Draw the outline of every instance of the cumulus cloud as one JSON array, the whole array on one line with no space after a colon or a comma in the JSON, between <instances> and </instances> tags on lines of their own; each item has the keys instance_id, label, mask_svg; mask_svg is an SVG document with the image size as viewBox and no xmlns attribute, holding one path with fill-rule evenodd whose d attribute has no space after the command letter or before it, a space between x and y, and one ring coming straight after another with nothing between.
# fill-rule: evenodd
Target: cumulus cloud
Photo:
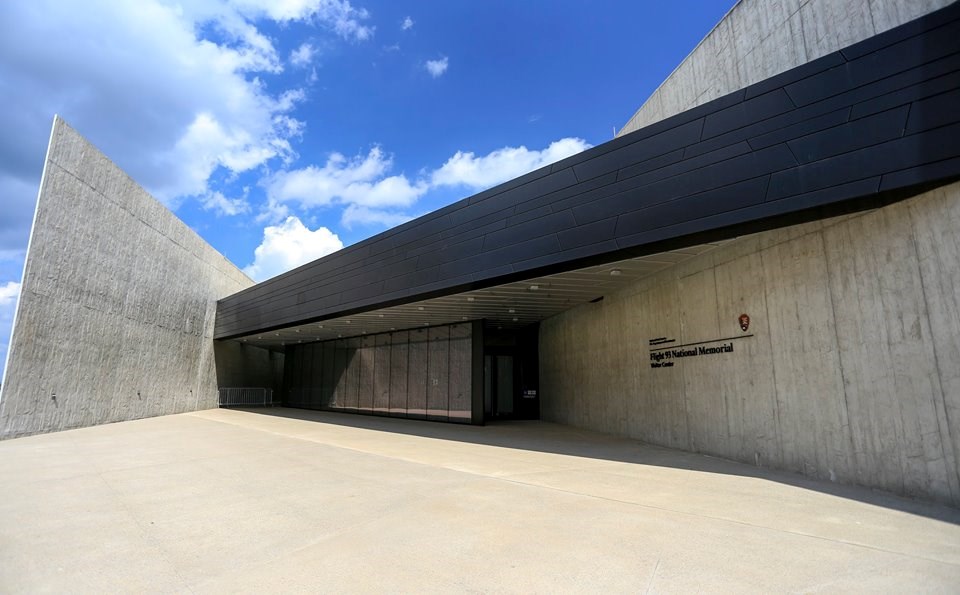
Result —
<instances>
[{"instance_id":1,"label":"cumulus cloud","mask_svg":"<svg viewBox=\"0 0 960 595\"><path fill-rule=\"evenodd\" d=\"M375 36L368 11L345 0L163 0L64 2L57 0L0 1L0 97L4 103L0 115L0 270L0 280L20 276L6 260L22 264L53 114L60 114L151 193L172 208L187 200L219 215L237 215L251 211L245 196L224 195L211 180L234 180L244 172L286 168L298 157L291 144L303 134L304 124L292 114L305 98L303 90L265 84L266 76L281 73L288 64L265 32L268 26L296 24L311 27L311 40L324 35L357 44ZM11 284L0 281L6 305L0 307L0 349L5 349L10 320L2 318L4 307L12 320ZM296 59L307 59L302 45ZM277 204L277 216L286 206Z\"/></svg>"},{"instance_id":2,"label":"cumulus cloud","mask_svg":"<svg viewBox=\"0 0 960 595\"><path fill-rule=\"evenodd\" d=\"M431 182L433 186L464 186L478 190L496 185L585 150L591 146L583 139L567 137L554 142L541 151L527 149L525 146L501 148L483 156L477 156L472 152L459 151L432 173Z\"/></svg>"},{"instance_id":3,"label":"cumulus cloud","mask_svg":"<svg viewBox=\"0 0 960 595\"><path fill-rule=\"evenodd\" d=\"M284 66L271 39L258 28L265 20L283 25L298 21L355 43L373 36L368 12L344 0L208 0L192 2L103 0L83 3L48 0L24 2L0 2L0 21L6 25L0 39L0 94L5 104L0 116L0 200L0 250L21 249L25 246L52 115L58 112L160 200L173 207L192 196L206 205L226 205L210 192L210 179L219 172L226 178L266 166L289 163L297 156L290 143L301 136L304 126L291 112L306 97L300 89L269 91L260 75L281 72ZM244 212L244 206L234 203L221 211Z\"/></svg>"},{"instance_id":4,"label":"cumulus cloud","mask_svg":"<svg viewBox=\"0 0 960 595\"><path fill-rule=\"evenodd\" d=\"M403 174L391 174L393 161L380 147L374 147L366 154L350 158L338 153L332 154L323 166L312 165L298 169L279 171L264 181L268 202L258 217L259 221L278 222L289 216L291 204L306 210L323 207L342 207L341 224L349 229L356 225L394 226L413 218L409 210L422 197L434 189L442 187L464 187L472 191L480 190L511 179L589 148L589 144L578 138L565 138L552 143L543 150L531 150L524 147L504 147L481 157L469 152L458 151L438 169L422 171L417 178L412 179Z\"/></svg>"},{"instance_id":5,"label":"cumulus cloud","mask_svg":"<svg viewBox=\"0 0 960 595\"><path fill-rule=\"evenodd\" d=\"M244 198L228 198L219 191L210 192L203 198L202 203L204 210L212 211L218 215L233 216L249 212L251 208Z\"/></svg>"},{"instance_id":6,"label":"cumulus cloud","mask_svg":"<svg viewBox=\"0 0 960 595\"><path fill-rule=\"evenodd\" d=\"M411 29L414 25L414 21L410 16L406 16L401 24L401 29L405 31Z\"/></svg>"},{"instance_id":7,"label":"cumulus cloud","mask_svg":"<svg viewBox=\"0 0 960 595\"><path fill-rule=\"evenodd\" d=\"M15 304L20 292L21 285L19 282L9 281L3 284L0 284L0 307L9 307Z\"/></svg>"},{"instance_id":8,"label":"cumulus cloud","mask_svg":"<svg viewBox=\"0 0 960 595\"><path fill-rule=\"evenodd\" d=\"M304 42L296 49L291 52L290 57L290 63L294 66L299 67L303 67L309 64L316 52L315 48L310 43Z\"/></svg>"},{"instance_id":9,"label":"cumulus cloud","mask_svg":"<svg viewBox=\"0 0 960 595\"><path fill-rule=\"evenodd\" d=\"M197 2L185 3L187 10L196 10L200 13L211 11L219 15L226 8L232 9L246 19L253 20L264 18L281 23L296 21L305 21L320 24L328 27L345 39L363 41L373 36L375 28L362 24L371 16L366 9L353 7L348 0L228 0L224 2Z\"/></svg>"},{"instance_id":10,"label":"cumulus cloud","mask_svg":"<svg viewBox=\"0 0 960 595\"><path fill-rule=\"evenodd\" d=\"M437 60L427 60L424 66L433 78L437 78L443 75L449 67L449 59L445 56Z\"/></svg>"},{"instance_id":11,"label":"cumulus cloud","mask_svg":"<svg viewBox=\"0 0 960 595\"><path fill-rule=\"evenodd\" d=\"M17 301L20 291L20 283L11 281L4 283L0 282L0 378L2 378L4 370L7 349L9 344L11 328L15 311Z\"/></svg>"},{"instance_id":12,"label":"cumulus cloud","mask_svg":"<svg viewBox=\"0 0 960 595\"><path fill-rule=\"evenodd\" d=\"M265 227L262 243L256 248L254 262L242 270L255 281L262 281L339 250L344 246L338 236L324 226L312 231L304 225L298 217L290 216L279 225Z\"/></svg>"},{"instance_id":13,"label":"cumulus cloud","mask_svg":"<svg viewBox=\"0 0 960 595\"><path fill-rule=\"evenodd\" d=\"M392 166L392 160L378 147L373 147L366 156L360 155L350 158L338 153L333 153L322 167L312 165L300 169L278 172L267 180L268 209L274 209L282 203L297 203L302 208L322 207L336 204L353 205L371 208L409 207L428 190L429 186L424 180L412 181L404 175L387 175Z\"/></svg>"},{"instance_id":14,"label":"cumulus cloud","mask_svg":"<svg viewBox=\"0 0 960 595\"><path fill-rule=\"evenodd\" d=\"M406 222L414 218L414 216L395 211L379 209L374 209L354 204L350 204L344 211L341 218L341 224L348 229L352 229L354 225L379 225L387 228L396 226Z\"/></svg>"}]
</instances>

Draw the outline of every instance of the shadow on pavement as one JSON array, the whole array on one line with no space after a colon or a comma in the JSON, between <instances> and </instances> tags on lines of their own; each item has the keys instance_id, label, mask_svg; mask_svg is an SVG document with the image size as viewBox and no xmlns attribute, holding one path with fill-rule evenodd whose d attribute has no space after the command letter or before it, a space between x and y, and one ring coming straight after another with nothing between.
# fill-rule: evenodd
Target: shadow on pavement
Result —
<instances>
[{"instance_id":1,"label":"shadow on pavement","mask_svg":"<svg viewBox=\"0 0 960 595\"><path fill-rule=\"evenodd\" d=\"M286 408L239 409L249 413L406 435L523 450L712 473L751 477L785 484L955 524L960 524L960 510L938 503L916 500L861 486L832 483L789 472L754 466L713 456L688 452L644 443L637 440L604 434L542 421L495 421L482 427L402 418Z\"/></svg>"}]
</instances>

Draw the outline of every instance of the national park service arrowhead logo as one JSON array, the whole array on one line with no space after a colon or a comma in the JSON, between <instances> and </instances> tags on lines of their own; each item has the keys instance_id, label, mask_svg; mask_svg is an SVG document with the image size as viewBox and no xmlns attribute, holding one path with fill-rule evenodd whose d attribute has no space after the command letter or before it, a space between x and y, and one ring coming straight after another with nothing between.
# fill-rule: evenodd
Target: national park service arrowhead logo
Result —
<instances>
[{"instance_id":1,"label":"national park service arrowhead logo","mask_svg":"<svg viewBox=\"0 0 960 595\"><path fill-rule=\"evenodd\" d=\"M744 313L738 317L739 326L743 332L747 332L749 328L750 322L750 318L748 314Z\"/></svg>"}]
</instances>

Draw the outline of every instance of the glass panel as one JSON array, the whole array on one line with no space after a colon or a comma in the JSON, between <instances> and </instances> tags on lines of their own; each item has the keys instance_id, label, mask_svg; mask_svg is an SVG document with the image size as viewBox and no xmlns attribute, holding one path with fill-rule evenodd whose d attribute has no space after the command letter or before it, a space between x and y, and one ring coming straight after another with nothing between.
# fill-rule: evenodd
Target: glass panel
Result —
<instances>
[{"instance_id":1,"label":"glass panel","mask_svg":"<svg viewBox=\"0 0 960 595\"><path fill-rule=\"evenodd\" d=\"M407 416L407 383L408 361L408 334L405 330L391 334L390 377L389 400L390 416Z\"/></svg>"},{"instance_id":2,"label":"glass panel","mask_svg":"<svg viewBox=\"0 0 960 595\"><path fill-rule=\"evenodd\" d=\"M469 323L446 326L287 346L285 377L286 403L293 407L367 413L470 423L472 413L472 327ZM490 383L491 365L488 357L485 361L485 388L486 406L490 407L491 391L496 402L497 379Z\"/></svg>"},{"instance_id":3,"label":"glass panel","mask_svg":"<svg viewBox=\"0 0 960 595\"><path fill-rule=\"evenodd\" d=\"M313 345L302 345L297 347L303 354L302 367L300 371L300 384L303 402L303 406L309 409L313 409L313 384L312 380L313 374Z\"/></svg>"},{"instance_id":4,"label":"glass panel","mask_svg":"<svg viewBox=\"0 0 960 595\"><path fill-rule=\"evenodd\" d=\"M382 334L374 337L375 341L374 354L374 372L373 389L374 395L373 409L376 414L385 415L389 414L390 368L390 338L388 334Z\"/></svg>"},{"instance_id":5,"label":"glass panel","mask_svg":"<svg viewBox=\"0 0 960 595\"><path fill-rule=\"evenodd\" d=\"M450 326L449 355L449 420L454 422L467 423L471 422L471 396L472 392L471 371L471 352L472 348L471 335L471 325L465 324Z\"/></svg>"},{"instance_id":6,"label":"glass panel","mask_svg":"<svg viewBox=\"0 0 960 595\"><path fill-rule=\"evenodd\" d=\"M361 343L358 338L345 339L347 365L345 379L345 395L344 404L346 409L350 411L358 411L359 407L359 400L358 396L360 369L360 356L359 352Z\"/></svg>"},{"instance_id":7,"label":"glass panel","mask_svg":"<svg viewBox=\"0 0 960 595\"><path fill-rule=\"evenodd\" d=\"M320 406L323 409L335 407L334 398L334 388L336 385L336 379L334 371L335 359L335 343L331 341L327 341L322 344L322 371L321 386L322 396Z\"/></svg>"},{"instance_id":8,"label":"glass panel","mask_svg":"<svg viewBox=\"0 0 960 595\"><path fill-rule=\"evenodd\" d=\"M372 413L373 409L374 391L375 339L371 336L366 336L361 339L361 345L359 355L360 368L359 377L359 408L362 413Z\"/></svg>"},{"instance_id":9,"label":"glass panel","mask_svg":"<svg viewBox=\"0 0 960 595\"><path fill-rule=\"evenodd\" d=\"M333 396L332 407L343 410L346 406L347 386L348 353L345 341L339 340L335 342L335 362L332 381L334 389Z\"/></svg>"},{"instance_id":10,"label":"glass panel","mask_svg":"<svg viewBox=\"0 0 960 595\"><path fill-rule=\"evenodd\" d=\"M440 421L448 421L449 399L449 327L434 327L428 329L429 347L428 379L427 390L427 418Z\"/></svg>"},{"instance_id":11,"label":"glass panel","mask_svg":"<svg viewBox=\"0 0 960 595\"><path fill-rule=\"evenodd\" d=\"M427 332L423 329L409 331L408 401L407 405L408 417L424 419L426 415L428 360L428 351Z\"/></svg>"},{"instance_id":12,"label":"glass panel","mask_svg":"<svg viewBox=\"0 0 960 595\"><path fill-rule=\"evenodd\" d=\"M311 363L311 373L310 388L311 396L310 401L312 409L320 409L323 402L323 396L321 388L323 365L323 347L321 343L310 343Z\"/></svg>"}]
</instances>

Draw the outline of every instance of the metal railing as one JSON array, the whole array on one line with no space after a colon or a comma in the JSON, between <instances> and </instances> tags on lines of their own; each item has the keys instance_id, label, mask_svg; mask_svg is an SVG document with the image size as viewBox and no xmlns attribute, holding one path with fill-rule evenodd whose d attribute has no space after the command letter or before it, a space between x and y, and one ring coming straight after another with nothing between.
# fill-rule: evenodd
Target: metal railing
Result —
<instances>
[{"instance_id":1,"label":"metal railing","mask_svg":"<svg viewBox=\"0 0 960 595\"><path fill-rule=\"evenodd\" d=\"M269 406L273 406L273 390L269 388L251 387L236 387L222 388L218 388L219 398L219 407L240 407Z\"/></svg>"}]
</instances>

